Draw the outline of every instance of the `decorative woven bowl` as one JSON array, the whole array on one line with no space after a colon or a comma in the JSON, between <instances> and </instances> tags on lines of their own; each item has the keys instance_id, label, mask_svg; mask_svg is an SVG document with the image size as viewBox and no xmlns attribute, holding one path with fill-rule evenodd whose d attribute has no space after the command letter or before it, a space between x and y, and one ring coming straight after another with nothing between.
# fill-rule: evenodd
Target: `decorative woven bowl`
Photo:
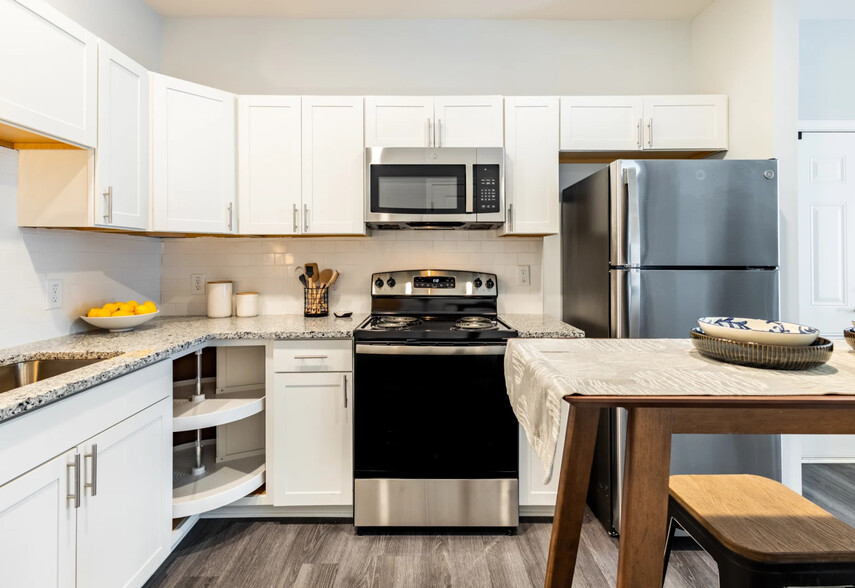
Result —
<instances>
[{"instance_id":1,"label":"decorative woven bowl","mask_svg":"<svg viewBox=\"0 0 855 588\"><path fill-rule=\"evenodd\" d=\"M832 342L822 337L817 337L813 344L806 346L786 346L737 341L705 335L698 327L690 332L691 340L698 352L707 357L733 364L759 368L786 370L804 370L824 364L831 358L833 347Z\"/></svg>"},{"instance_id":2,"label":"decorative woven bowl","mask_svg":"<svg viewBox=\"0 0 855 588\"><path fill-rule=\"evenodd\" d=\"M844 331L844 336L847 342L851 348L855 349L855 328L850 328L845 330Z\"/></svg>"}]
</instances>

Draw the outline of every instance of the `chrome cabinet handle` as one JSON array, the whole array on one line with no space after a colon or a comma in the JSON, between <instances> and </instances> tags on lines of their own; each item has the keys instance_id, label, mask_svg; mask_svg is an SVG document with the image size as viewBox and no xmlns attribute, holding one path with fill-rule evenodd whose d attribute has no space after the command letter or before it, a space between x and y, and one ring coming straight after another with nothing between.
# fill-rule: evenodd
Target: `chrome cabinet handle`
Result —
<instances>
[{"instance_id":1,"label":"chrome cabinet handle","mask_svg":"<svg viewBox=\"0 0 855 588\"><path fill-rule=\"evenodd\" d=\"M329 357L326 355L297 355L293 357L295 358L293 359L326 359Z\"/></svg>"},{"instance_id":2,"label":"chrome cabinet handle","mask_svg":"<svg viewBox=\"0 0 855 588\"><path fill-rule=\"evenodd\" d=\"M298 230L297 209L297 207L296 203L292 203L292 213L293 231L295 234Z\"/></svg>"},{"instance_id":3,"label":"chrome cabinet handle","mask_svg":"<svg viewBox=\"0 0 855 588\"><path fill-rule=\"evenodd\" d=\"M308 218L309 216L308 205L304 203L304 231L307 232L309 231L309 222Z\"/></svg>"},{"instance_id":4,"label":"chrome cabinet handle","mask_svg":"<svg viewBox=\"0 0 855 588\"><path fill-rule=\"evenodd\" d=\"M512 232L513 228L513 203L509 203L508 208L508 221L509 227Z\"/></svg>"},{"instance_id":5,"label":"chrome cabinet handle","mask_svg":"<svg viewBox=\"0 0 855 588\"><path fill-rule=\"evenodd\" d=\"M104 220L106 224L113 224L113 203L112 186L108 186L107 190L102 194L105 198L105 212L103 215Z\"/></svg>"},{"instance_id":6,"label":"chrome cabinet handle","mask_svg":"<svg viewBox=\"0 0 855 588\"><path fill-rule=\"evenodd\" d=\"M227 204L228 220L228 230L229 232L233 231L233 202L232 204L231 202Z\"/></svg>"},{"instance_id":7,"label":"chrome cabinet handle","mask_svg":"<svg viewBox=\"0 0 855 588\"><path fill-rule=\"evenodd\" d=\"M67 497L68 500L74 500L74 508L79 508L81 504L80 481L80 454L75 454L73 463L67 465L67 477L66 481L69 486L73 487L74 493L68 492ZM74 470L73 483L69 482L69 471L73 469Z\"/></svg>"},{"instance_id":8,"label":"chrome cabinet handle","mask_svg":"<svg viewBox=\"0 0 855 588\"><path fill-rule=\"evenodd\" d=\"M344 408L348 407L347 383L347 376L346 374L342 374L343 380L344 402Z\"/></svg>"},{"instance_id":9,"label":"chrome cabinet handle","mask_svg":"<svg viewBox=\"0 0 855 588\"><path fill-rule=\"evenodd\" d=\"M642 131L642 120L640 117L637 122L637 145L639 149L641 149L643 144Z\"/></svg>"},{"instance_id":10,"label":"chrome cabinet handle","mask_svg":"<svg viewBox=\"0 0 855 588\"><path fill-rule=\"evenodd\" d=\"M84 488L90 488L92 497L97 496L97 444L92 444L91 453L87 454L84 454L84 464L86 459L91 459L91 482L86 482L84 479Z\"/></svg>"},{"instance_id":11,"label":"chrome cabinet handle","mask_svg":"<svg viewBox=\"0 0 855 588\"><path fill-rule=\"evenodd\" d=\"M653 120L651 117L648 121L647 125L648 131L648 146L652 148L653 146Z\"/></svg>"},{"instance_id":12,"label":"chrome cabinet handle","mask_svg":"<svg viewBox=\"0 0 855 588\"><path fill-rule=\"evenodd\" d=\"M429 116L426 121L427 145L427 147L430 147L432 142L431 139L431 119Z\"/></svg>"},{"instance_id":13,"label":"chrome cabinet handle","mask_svg":"<svg viewBox=\"0 0 855 588\"><path fill-rule=\"evenodd\" d=\"M437 119L437 133L438 137L437 144L438 147L442 147L442 128L441 119Z\"/></svg>"}]
</instances>

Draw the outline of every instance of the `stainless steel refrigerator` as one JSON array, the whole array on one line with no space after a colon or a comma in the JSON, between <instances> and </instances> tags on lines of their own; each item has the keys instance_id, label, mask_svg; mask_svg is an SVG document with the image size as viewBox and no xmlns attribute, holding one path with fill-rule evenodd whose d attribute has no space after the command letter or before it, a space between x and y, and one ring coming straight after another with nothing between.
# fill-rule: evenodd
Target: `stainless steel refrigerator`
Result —
<instances>
[{"instance_id":1,"label":"stainless steel refrigerator","mask_svg":"<svg viewBox=\"0 0 855 588\"><path fill-rule=\"evenodd\" d=\"M700 316L740 316L779 319L779 270L777 168L776 161L706 160L621 160L564 189L561 198L561 227L563 320L584 329L587 337L686 338ZM752 436L675 435L672 445L672 470L673 474L752 473L780 479L779 436ZM588 499L588 503L610 532L619 533L626 410L603 411Z\"/></svg>"}]
</instances>

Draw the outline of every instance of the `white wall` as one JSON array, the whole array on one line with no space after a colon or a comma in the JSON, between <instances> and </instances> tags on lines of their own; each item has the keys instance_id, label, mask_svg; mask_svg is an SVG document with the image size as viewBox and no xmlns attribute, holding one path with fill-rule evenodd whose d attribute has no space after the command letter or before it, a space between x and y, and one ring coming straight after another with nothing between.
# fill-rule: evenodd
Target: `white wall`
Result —
<instances>
[{"instance_id":1,"label":"white wall","mask_svg":"<svg viewBox=\"0 0 855 588\"><path fill-rule=\"evenodd\" d=\"M729 98L729 149L726 158L765 158L773 156L773 96L774 92L773 57L773 0L717 0L691 22L691 90L695 93L728 94Z\"/></svg>"},{"instance_id":2,"label":"white wall","mask_svg":"<svg viewBox=\"0 0 855 588\"><path fill-rule=\"evenodd\" d=\"M162 18L142 0L47 0L47 2L96 35L100 37L148 69L158 71L161 64Z\"/></svg>"},{"instance_id":3,"label":"white wall","mask_svg":"<svg viewBox=\"0 0 855 588\"><path fill-rule=\"evenodd\" d=\"M688 21L404 20L330 20L165 18L163 37L163 73L239 93L324 94L515 94L683 93L689 90L690 30Z\"/></svg>"},{"instance_id":4,"label":"white wall","mask_svg":"<svg viewBox=\"0 0 855 588\"><path fill-rule=\"evenodd\" d=\"M0 348L68 334L89 328L77 317L93 306L116 300L143 299L160 300L162 245L158 239L69 231L21 229L17 225L17 152L0 147L0 267L3 271L3 279L0 283ZM56 310L45 310L45 279L63 279L64 307Z\"/></svg>"},{"instance_id":5,"label":"white wall","mask_svg":"<svg viewBox=\"0 0 855 588\"><path fill-rule=\"evenodd\" d=\"M800 38L799 42L800 62L800 83L799 112L801 120L855 120L855 36L855 19L841 19L831 20L808 19L800 21Z\"/></svg>"},{"instance_id":6,"label":"white wall","mask_svg":"<svg viewBox=\"0 0 855 588\"><path fill-rule=\"evenodd\" d=\"M369 311L371 274L380 271L430 268L483 271L497 274L499 287L499 311L503 313L542 313L541 265L542 240L538 238L498 238L493 231L379 231L371 238L277 239L224 239L208 238L186 239L164 239L163 272L163 311L173 315L197 315L206 313L206 296L191 294L191 274L203 273L207 280L228 279L235 281L235 291L259 291L262 314L303 313L303 289L294 270L296 266L315 261L322 268L337 269L341 275L330 298L331 311ZM519 286L517 275L517 264L529 265L531 269L531 285Z\"/></svg>"}]
</instances>

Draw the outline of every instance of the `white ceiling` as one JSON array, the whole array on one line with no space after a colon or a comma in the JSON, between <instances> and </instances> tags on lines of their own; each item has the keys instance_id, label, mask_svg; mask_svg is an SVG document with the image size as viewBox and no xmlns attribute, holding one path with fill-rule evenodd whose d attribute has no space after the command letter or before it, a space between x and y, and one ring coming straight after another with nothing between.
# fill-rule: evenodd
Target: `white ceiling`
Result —
<instances>
[{"instance_id":1,"label":"white ceiling","mask_svg":"<svg viewBox=\"0 0 855 588\"><path fill-rule=\"evenodd\" d=\"M144 0L155 10L165 17L274 17L297 18L360 18L371 19L394 18L456 19L568 19L572 20L605 19L691 19L704 10L714 0L429 0L265 0Z\"/></svg>"}]
</instances>

